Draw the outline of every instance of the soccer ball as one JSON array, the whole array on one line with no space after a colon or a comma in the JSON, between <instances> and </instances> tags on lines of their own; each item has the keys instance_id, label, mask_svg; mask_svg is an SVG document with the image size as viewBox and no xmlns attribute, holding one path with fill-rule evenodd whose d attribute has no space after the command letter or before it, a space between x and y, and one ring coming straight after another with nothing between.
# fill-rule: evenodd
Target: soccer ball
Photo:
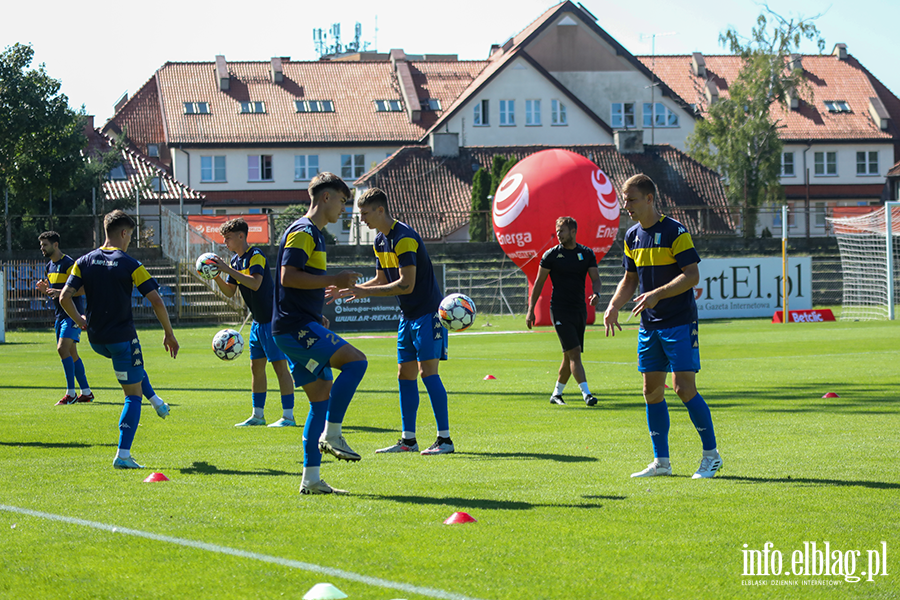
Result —
<instances>
[{"instance_id":1,"label":"soccer ball","mask_svg":"<svg viewBox=\"0 0 900 600\"><path fill-rule=\"evenodd\" d=\"M475 304L472 299L465 295L456 293L457 294L450 294L441 301L438 311L442 324L448 329L454 331L462 331L470 327L474 322L476 314L476 309Z\"/></svg>"},{"instance_id":2,"label":"soccer ball","mask_svg":"<svg viewBox=\"0 0 900 600\"><path fill-rule=\"evenodd\" d=\"M220 273L213 260L217 256L213 253L204 253L197 259L195 267L200 277L210 280L214 278Z\"/></svg>"},{"instance_id":3,"label":"soccer ball","mask_svg":"<svg viewBox=\"0 0 900 600\"><path fill-rule=\"evenodd\" d=\"M212 341L212 348L216 356L223 360L234 360L242 353L244 346L244 340L240 332L230 329L223 329L216 334Z\"/></svg>"}]
</instances>

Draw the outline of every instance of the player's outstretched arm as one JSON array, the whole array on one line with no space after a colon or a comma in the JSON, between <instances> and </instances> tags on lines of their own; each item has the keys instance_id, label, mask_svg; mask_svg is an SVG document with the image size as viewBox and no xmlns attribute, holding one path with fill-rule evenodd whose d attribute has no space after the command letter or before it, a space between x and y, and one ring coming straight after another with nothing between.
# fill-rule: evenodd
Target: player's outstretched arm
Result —
<instances>
[{"instance_id":1,"label":"player's outstretched arm","mask_svg":"<svg viewBox=\"0 0 900 600\"><path fill-rule=\"evenodd\" d=\"M84 330L88 327L85 319L77 310L72 299L79 291L83 291L83 286L77 290L66 284L61 292L59 300L61 306L69 317L76 323L80 329Z\"/></svg>"},{"instance_id":2,"label":"player's outstretched arm","mask_svg":"<svg viewBox=\"0 0 900 600\"><path fill-rule=\"evenodd\" d=\"M213 261L221 272L213 279L226 296L231 297L234 295L237 289L237 284L227 283L221 275L227 275L242 285L256 292L261 285L263 280L263 274L248 275L236 270L216 255Z\"/></svg>"},{"instance_id":3,"label":"player's outstretched arm","mask_svg":"<svg viewBox=\"0 0 900 600\"><path fill-rule=\"evenodd\" d=\"M618 315L619 311L633 296L638 286L639 280L636 272L626 271L615 292L604 314L604 324L607 338L611 334L615 337L615 329L623 330L618 320Z\"/></svg>"},{"instance_id":4,"label":"player's outstretched arm","mask_svg":"<svg viewBox=\"0 0 900 600\"><path fill-rule=\"evenodd\" d=\"M376 283L366 282L368 285L363 285L353 286L346 291L350 292L344 295L350 299L361 298L372 296L384 297L405 295L413 292L415 286L416 270L416 265L409 265L399 268L399 278L395 281L389 282L381 269L378 272L383 281L376 277Z\"/></svg>"},{"instance_id":5,"label":"player's outstretched arm","mask_svg":"<svg viewBox=\"0 0 900 600\"><path fill-rule=\"evenodd\" d=\"M147 300L150 302L158 320L164 329L164 336L163 345L169 352L172 358L176 358L180 346L175 337L166 307L162 299L156 290L152 290L146 296Z\"/></svg>"},{"instance_id":6,"label":"player's outstretched arm","mask_svg":"<svg viewBox=\"0 0 900 600\"><path fill-rule=\"evenodd\" d=\"M537 300L539 298L546 280L550 273L549 269L541 267L539 271L530 295L528 307L526 314L526 325L528 329L532 329L533 324L535 320L535 316L534 312Z\"/></svg>"},{"instance_id":7,"label":"player's outstretched arm","mask_svg":"<svg viewBox=\"0 0 900 600\"><path fill-rule=\"evenodd\" d=\"M338 288L348 288L354 285L357 280L363 275L353 271L342 271L335 275L318 275L310 273L289 265L281 265L280 280L282 286L298 289L325 289L330 286L334 286Z\"/></svg>"}]
</instances>

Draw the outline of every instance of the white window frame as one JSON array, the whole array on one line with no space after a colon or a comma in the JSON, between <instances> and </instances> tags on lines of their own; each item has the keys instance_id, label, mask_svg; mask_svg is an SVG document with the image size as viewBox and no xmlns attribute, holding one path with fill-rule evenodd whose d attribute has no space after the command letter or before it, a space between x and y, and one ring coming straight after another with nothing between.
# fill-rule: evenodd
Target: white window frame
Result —
<instances>
[{"instance_id":1,"label":"white window frame","mask_svg":"<svg viewBox=\"0 0 900 600\"><path fill-rule=\"evenodd\" d=\"M525 108L526 126L541 126L541 99L525 99Z\"/></svg>"},{"instance_id":2,"label":"white window frame","mask_svg":"<svg viewBox=\"0 0 900 600\"><path fill-rule=\"evenodd\" d=\"M209 106L208 102L183 102L184 114L210 114Z\"/></svg>"},{"instance_id":3,"label":"white window frame","mask_svg":"<svg viewBox=\"0 0 900 600\"><path fill-rule=\"evenodd\" d=\"M296 100L295 103L296 112L301 113L324 113L335 112L334 102L330 100Z\"/></svg>"},{"instance_id":4,"label":"white window frame","mask_svg":"<svg viewBox=\"0 0 900 600\"><path fill-rule=\"evenodd\" d=\"M480 127L486 127L490 126L489 111L489 99L484 99L477 101L473 108L473 126Z\"/></svg>"},{"instance_id":5,"label":"white window frame","mask_svg":"<svg viewBox=\"0 0 900 600\"><path fill-rule=\"evenodd\" d=\"M264 102L256 101L241 101L239 111L242 114L262 114L266 113L265 104Z\"/></svg>"},{"instance_id":6,"label":"white window frame","mask_svg":"<svg viewBox=\"0 0 900 600\"><path fill-rule=\"evenodd\" d=\"M341 154L341 177L345 180L355 180L362 176L365 172L365 154Z\"/></svg>"},{"instance_id":7,"label":"white window frame","mask_svg":"<svg viewBox=\"0 0 900 600\"><path fill-rule=\"evenodd\" d=\"M551 99L551 126L568 126L567 122L566 105L557 99Z\"/></svg>"},{"instance_id":8,"label":"white window frame","mask_svg":"<svg viewBox=\"0 0 900 600\"><path fill-rule=\"evenodd\" d=\"M403 109L400 100L374 100L376 112L402 112Z\"/></svg>"},{"instance_id":9,"label":"white window frame","mask_svg":"<svg viewBox=\"0 0 900 600\"><path fill-rule=\"evenodd\" d=\"M433 98L420 98L420 104L423 110L436 111L442 110L441 104L439 99Z\"/></svg>"},{"instance_id":10,"label":"white window frame","mask_svg":"<svg viewBox=\"0 0 900 600\"><path fill-rule=\"evenodd\" d=\"M794 152L782 152L781 163L781 177L796 177L796 165L794 159ZM790 166L791 173L788 173L786 167ZM790 156L790 160L787 160L788 156Z\"/></svg>"},{"instance_id":11,"label":"white window frame","mask_svg":"<svg viewBox=\"0 0 900 600\"><path fill-rule=\"evenodd\" d=\"M270 182L274 181L274 171L272 163L272 155L248 155L248 163L247 178L248 182Z\"/></svg>"},{"instance_id":12,"label":"white window frame","mask_svg":"<svg viewBox=\"0 0 900 600\"><path fill-rule=\"evenodd\" d=\"M814 153L814 177L838 177L837 160L837 151L819 151ZM833 168L833 172L828 172L832 170Z\"/></svg>"},{"instance_id":13,"label":"white window frame","mask_svg":"<svg viewBox=\"0 0 900 600\"><path fill-rule=\"evenodd\" d=\"M828 111L833 113L852 112L850 107L847 101L841 100L825 100L824 103Z\"/></svg>"},{"instance_id":14,"label":"white window frame","mask_svg":"<svg viewBox=\"0 0 900 600\"><path fill-rule=\"evenodd\" d=\"M319 155L294 155L294 181L309 181L319 173Z\"/></svg>"},{"instance_id":15,"label":"white window frame","mask_svg":"<svg viewBox=\"0 0 900 600\"><path fill-rule=\"evenodd\" d=\"M656 129L667 128L676 128L680 127L680 121L678 115L664 104L660 102L654 103L652 112L650 109L651 103L645 102L642 106L642 121L644 128L652 128Z\"/></svg>"},{"instance_id":16,"label":"white window frame","mask_svg":"<svg viewBox=\"0 0 900 600\"><path fill-rule=\"evenodd\" d=\"M201 156L201 183L221 183L226 182L226 156Z\"/></svg>"},{"instance_id":17,"label":"white window frame","mask_svg":"<svg viewBox=\"0 0 900 600\"><path fill-rule=\"evenodd\" d=\"M856 175L859 177L879 176L879 160L878 151L856 151ZM863 171L861 173L859 168L862 167Z\"/></svg>"},{"instance_id":18,"label":"white window frame","mask_svg":"<svg viewBox=\"0 0 900 600\"><path fill-rule=\"evenodd\" d=\"M515 100L509 99L501 99L499 102L499 121L498 125L502 127L512 127L516 125L515 120Z\"/></svg>"},{"instance_id":19,"label":"white window frame","mask_svg":"<svg viewBox=\"0 0 900 600\"><path fill-rule=\"evenodd\" d=\"M826 224L827 207L827 203L823 202L816 202L814 206L814 213L815 217L814 222L814 227L819 228L825 228Z\"/></svg>"},{"instance_id":20,"label":"white window frame","mask_svg":"<svg viewBox=\"0 0 900 600\"><path fill-rule=\"evenodd\" d=\"M632 129L636 128L635 111L635 102L627 103L617 102L611 104L611 111L610 126L615 129Z\"/></svg>"}]
</instances>

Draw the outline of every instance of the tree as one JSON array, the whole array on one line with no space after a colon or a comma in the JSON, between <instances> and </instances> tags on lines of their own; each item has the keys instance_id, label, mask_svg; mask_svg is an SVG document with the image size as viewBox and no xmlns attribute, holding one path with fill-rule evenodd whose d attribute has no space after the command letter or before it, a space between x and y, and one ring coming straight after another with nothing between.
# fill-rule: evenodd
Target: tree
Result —
<instances>
[{"instance_id":1,"label":"tree","mask_svg":"<svg viewBox=\"0 0 900 600\"><path fill-rule=\"evenodd\" d=\"M491 175L481 167L473 176L472 195L472 200L469 223L469 237L472 242L483 242L488 241L490 227L491 201L488 197L492 182Z\"/></svg>"},{"instance_id":2,"label":"tree","mask_svg":"<svg viewBox=\"0 0 900 600\"><path fill-rule=\"evenodd\" d=\"M304 216L309 209L309 204L294 204L285 208L285 210L275 216L274 222L276 233L276 239L279 240L287 228L296 220ZM327 229L323 229L322 233L327 244L336 244L337 240Z\"/></svg>"},{"instance_id":3,"label":"tree","mask_svg":"<svg viewBox=\"0 0 900 600\"><path fill-rule=\"evenodd\" d=\"M763 203L783 198L784 194L780 181L782 144L778 132L784 127L771 115L773 105L789 106L790 94L806 95L808 88L802 69L790 69L788 61L790 54L797 52L803 39L815 42L822 53L825 43L813 21L819 17L786 19L765 7L748 39L743 39L733 27L720 34L719 41L742 59L743 65L738 75L728 88L729 97L717 100L708 107L704 119L698 120L693 133L688 139L689 154L705 165L719 172L726 180L726 195L731 203L742 208L744 237L754 237L759 206Z\"/></svg>"}]
</instances>

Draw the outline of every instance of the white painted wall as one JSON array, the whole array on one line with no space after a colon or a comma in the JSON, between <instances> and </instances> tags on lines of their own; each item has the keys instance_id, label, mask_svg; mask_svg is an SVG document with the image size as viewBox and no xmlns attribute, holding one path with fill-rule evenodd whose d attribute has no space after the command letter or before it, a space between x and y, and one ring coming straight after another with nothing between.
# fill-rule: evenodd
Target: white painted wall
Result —
<instances>
[{"instance_id":1,"label":"white painted wall","mask_svg":"<svg viewBox=\"0 0 900 600\"><path fill-rule=\"evenodd\" d=\"M876 144L831 144L824 143L812 145L806 153L807 166L809 170L809 185L828 185L845 184L859 185L884 184L888 170L893 166L893 147L890 143ZM795 177L781 177L782 185L804 185L803 154L807 147L805 144L795 144L785 143L783 152L794 152ZM816 176L815 171L815 152L837 152L837 176ZM857 152L871 152L878 151L878 175L857 175Z\"/></svg>"}]
</instances>

